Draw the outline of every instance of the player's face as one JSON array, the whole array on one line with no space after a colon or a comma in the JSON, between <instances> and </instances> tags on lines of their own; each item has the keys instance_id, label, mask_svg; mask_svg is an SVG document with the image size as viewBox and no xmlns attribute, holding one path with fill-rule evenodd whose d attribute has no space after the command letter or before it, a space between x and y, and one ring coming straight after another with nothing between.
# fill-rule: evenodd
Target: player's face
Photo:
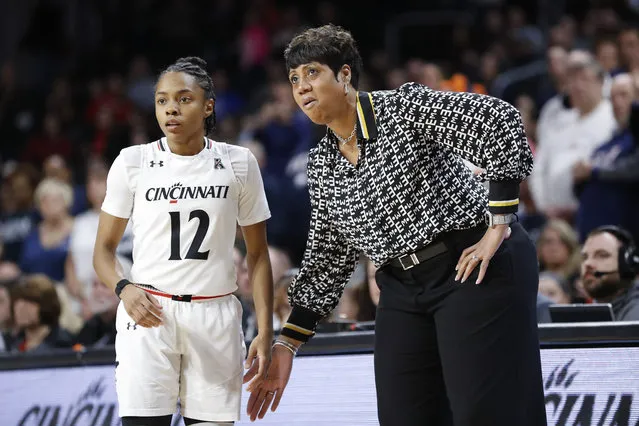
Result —
<instances>
[{"instance_id":1,"label":"player's face","mask_svg":"<svg viewBox=\"0 0 639 426\"><path fill-rule=\"evenodd\" d=\"M337 113L343 109L343 104L346 100L344 89L344 84L337 80L333 71L326 65L316 62L311 62L290 70L288 75L292 88L293 96L297 104L306 115L316 124L324 125L329 123L335 117Z\"/></svg>"},{"instance_id":2,"label":"player's face","mask_svg":"<svg viewBox=\"0 0 639 426\"><path fill-rule=\"evenodd\" d=\"M195 137L204 138L204 120L212 114L214 103L213 99L205 99L205 92L198 84L196 79L191 75L181 72L168 72L161 77L157 83L155 97L155 106L156 118L164 134L172 141L179 143L185 143Z\"/></svg>"}]
</instances>

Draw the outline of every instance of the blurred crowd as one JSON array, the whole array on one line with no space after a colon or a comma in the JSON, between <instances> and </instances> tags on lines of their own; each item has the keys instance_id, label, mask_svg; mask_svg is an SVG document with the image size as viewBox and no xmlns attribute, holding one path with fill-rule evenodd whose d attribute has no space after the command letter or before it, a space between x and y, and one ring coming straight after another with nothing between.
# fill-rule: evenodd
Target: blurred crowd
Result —
<instances>
[{"instance_id":1,"label":"blurred crowd","mask_svg":"<svg viewBox=\"0 0 639 426\"><path fill-rule=\"evenodd\" d=\"M580 2L576 12L565 13L543 28L525 8L507 1L447 2L473 8L473 21L459 21L439 34L435 44L445 46L448 54L429 55L428 50L401 59L387 49L330 0L302 7L263 0L244 2L171 1L139 0L126 3L113 0L101 2L70 2L40 1L35 7L20 6L28 26L12 25L13 38L21 40L11 56L3 59L0 75L0 156L2 176L0 198L0 352L20 352L114 344L117 297L97 279L91 261L100 206L104 198L109 165L124 147L150 142L162 136L154 117L153 91L157 72L180 56L195 54L207 59L215 86L217 125L213 139L249 147L259 161L272 214L268 234L276 293L274 323L277 329L290 313L286 292L303 256L310 214L306 182L307 153L326 131L310 122L293 102L282 59L282 49L294 33L307 26L331 22L352 28L366 60L361 90L393 89L410 80L438 90L470 91L501 97L520 110L536 163L533 173L521 186L519 218L537 244L540 268L539 322L548 322L548 304L611 302L618 320L639 320L639 293L633 277L614 275L596 276L595 272L617 270L621 242L607 234L590 233L600 225L620 225L638 240L639 174L639 108L639 28L627 17L638 17L630 2L617 9L600 2ZM375 267L363 257L334 313L319 329L354 328L374 320L379 291L375 282ZM247 340L256 334L251 292L240 232L235 253L239 298L244 305L244 328ZM131 266L132 237L128 228L117 252L125 274Z\"/></svg>"}]
</instances>

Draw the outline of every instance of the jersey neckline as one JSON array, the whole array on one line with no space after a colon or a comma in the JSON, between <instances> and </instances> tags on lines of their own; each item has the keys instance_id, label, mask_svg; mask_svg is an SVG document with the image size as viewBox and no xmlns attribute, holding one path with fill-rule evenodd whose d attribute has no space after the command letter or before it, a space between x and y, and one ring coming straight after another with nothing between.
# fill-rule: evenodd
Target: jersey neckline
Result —
<instances>
[{"instance_id":1,"label":"jersey neckline","mask_svg":"<svg viewBox=\"0 0 639 426\"><path fill-rule=\"evenodd\" d=\"M173 157L185 159L196 158L201 156L205 153L212 148L212 140L204 136L204 147L197 153L193 155L182 155L176 154L171 151L165 136L155 142L155 146L160 152L165 152Z\"/></svg>"}]
</instances>

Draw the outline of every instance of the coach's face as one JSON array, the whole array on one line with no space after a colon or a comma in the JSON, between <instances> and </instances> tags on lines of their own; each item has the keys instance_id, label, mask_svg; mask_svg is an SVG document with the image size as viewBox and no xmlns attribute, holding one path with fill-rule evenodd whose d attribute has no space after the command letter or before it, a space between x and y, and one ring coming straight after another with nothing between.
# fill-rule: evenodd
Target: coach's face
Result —
<instances>
[{"instance_id":1,"label":"coach's face","mask_svg":"<svg viewBox=\"0 0 639 426\"><path fill-rule=\"evenodd\" d=\"M289 71L289 81L292 87L293 97L300 108L315 124L326 125L341 114L346 109L347 99L344 88L344 84L348 84L351 91L354 91L350 85L350 68L345 65L336 77L330 66L317 62L309 62Z\"/></svg>"},{"instance_id":2,"label":"coach's face","mask_svg":"<svg viewBox=\"0 0 639 426\"><path fill-rule=\"evenodd\" d=\"M210 99L205 99L205 93L193 76L182 72L170 72L163 74L157 83L155 97L155 110L157 120L163 132L173 142L186 142L192 137L203 131L205 119L213 113L214 101Z\"/></svg>"}]
</instances>

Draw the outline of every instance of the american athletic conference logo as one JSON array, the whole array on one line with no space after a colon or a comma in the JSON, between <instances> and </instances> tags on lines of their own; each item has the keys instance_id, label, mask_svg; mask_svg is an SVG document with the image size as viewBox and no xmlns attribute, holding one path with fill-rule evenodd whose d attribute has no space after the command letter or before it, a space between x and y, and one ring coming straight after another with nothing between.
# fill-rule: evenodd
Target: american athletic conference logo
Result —
<instances>
[{"instance_id":1,"label":"american athletic conference logo","mask_svg":"<svg viewBox=\"0 0 639 426\"><path fill-rule=\"evenodd\" d=\"M145 194L145 199L150 202L159 201L169 201L170 204L174 204L183 199L226 199L228 195L229 185L191 186L184 186L179 182L167 187L153 187L148 189Z\"/></svg>"},{"instance_id":2,"label":"american athletic conference logo","mask_svg":"<svg viewBox=\"0 0 639 426\"><path fill-rule=\"evenodd\" d=\"M574 368L575 360L574 358L564 364L555 366L550 373L544 380L545 402L548 418L548 425L561 426L570 426L574 425L585 426L639 426L639 421L635 424L631 418L633 402L633 394L629 393L597 392L588 392L578 391L572 387L578 383L586 380L588 372L583 372ZM598 382L588 380L588 388L596 390ZM603 409L595 409L596 406L603 406Z\"/></svg>"}]
</instances>

